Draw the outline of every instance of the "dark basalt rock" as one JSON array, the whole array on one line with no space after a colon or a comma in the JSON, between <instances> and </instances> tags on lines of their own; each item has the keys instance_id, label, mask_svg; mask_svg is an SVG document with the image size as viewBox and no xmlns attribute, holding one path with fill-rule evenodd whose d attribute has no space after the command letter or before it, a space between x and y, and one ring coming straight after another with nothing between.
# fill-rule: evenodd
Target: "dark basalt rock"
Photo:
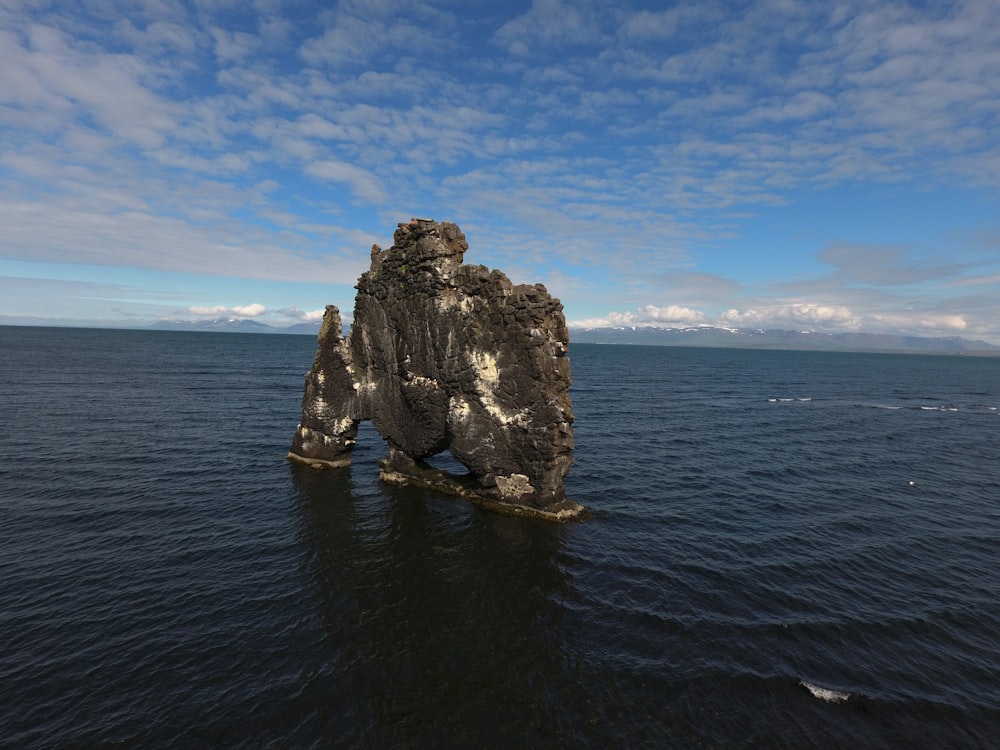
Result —
<instances>
[{"instance_id":1,"label":"dark basalt rock","mask_svg":"<svg viewBox=\"0 0 1000 750\"><path fill-rule=\"evenodd\" d=\"M389 445L389 456L380 463L383 481L419 485L460 495L493 510L563 521L584 516L585 508L565 498L564 479L572 462L573 441L568 336L561 304L540 285L513 285L501 271L461 263L469 244L456 224L417 219L398 226L391 249L372 248L371 269L359 278L352 330L345 342L338 308L328 305L320 333L315 363L306 377L301 419L289 455L291 459L320 468L349 465L359 420L370 419ZM454 476L425 464L424 459L447 450L469 470L468 475Z\"/></svg>"}]
</instances>

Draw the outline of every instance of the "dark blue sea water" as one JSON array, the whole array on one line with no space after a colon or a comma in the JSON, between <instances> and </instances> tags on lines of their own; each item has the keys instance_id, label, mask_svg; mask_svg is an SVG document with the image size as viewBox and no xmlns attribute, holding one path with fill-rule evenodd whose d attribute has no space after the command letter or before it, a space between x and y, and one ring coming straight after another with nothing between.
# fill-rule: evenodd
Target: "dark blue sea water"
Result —
<instances>
[{"instance_id":1,"label":"dark blue sea water","mask_svg":"<svg viewBox=\"0 0 1000 750\"><path fill-rule=\"evenodd\" d=\"M297 336L0 328L0 746L15 748L138 747L333 747L990 748L1000 740L1000 359L667 348L572 346L577 452L567 491L595 513L592 521L564 526L497 516L445 495L381 486L376 477L383 446L374 429L363 429L352 469L320 472L285 462L316 341Z\"/></svg>"}]
</instances>

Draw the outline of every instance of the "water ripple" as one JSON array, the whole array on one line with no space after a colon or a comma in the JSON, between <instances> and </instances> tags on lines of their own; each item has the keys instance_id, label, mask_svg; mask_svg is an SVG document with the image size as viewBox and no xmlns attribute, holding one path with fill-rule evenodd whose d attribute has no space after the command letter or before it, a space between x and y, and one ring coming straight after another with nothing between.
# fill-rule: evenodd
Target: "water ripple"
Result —
<instances>
[{"instance_id":1,"label":"water ripple","mask_svg":"<svg viewBox=\"0 0 1000 750\"><path fill-rule=\"evenodd\" d=\"M379 484L376 462L385 450L373 427L364 424L352 469L319 473L283 462L315 342L304 338L151 333L0 329L8 355L0 372L8 405L0 434L0 588L0 737L12 747L388 747L393 746L666 747L990 747L1000 733L1000 659L995 635L1000 625L1000 487L997 360L573 346L577 452L567 491L596 512L592 522L559 527L490 515L456 499Z\"/></svg>"}]
</instances>

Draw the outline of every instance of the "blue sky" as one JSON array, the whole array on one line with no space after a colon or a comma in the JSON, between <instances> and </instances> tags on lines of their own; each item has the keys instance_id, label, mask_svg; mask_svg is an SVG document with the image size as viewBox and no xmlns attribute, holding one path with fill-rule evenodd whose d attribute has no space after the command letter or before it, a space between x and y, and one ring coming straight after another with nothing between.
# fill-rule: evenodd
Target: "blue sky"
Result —
<instances>
[{"instance_id":1,"label":"blue sky","mask_svg":"<svg viewBox=\"0 0 1000 750\"><path fill-rule=\"evenodd\" d=\"M330 302L348 313L372 243L388 246L396 224L416 216L457 222L471 243L466 261L503 269L515 282L542 282L562 300L571 325L699 324L967 336L1000 343L1000 4L993 0L962 2L639 2L354 0L340 3L293 0L4 0L0 19L0 322L131 324L166 318L251 317L277 326L312 319Z\"/></svg>"}]
</instances>

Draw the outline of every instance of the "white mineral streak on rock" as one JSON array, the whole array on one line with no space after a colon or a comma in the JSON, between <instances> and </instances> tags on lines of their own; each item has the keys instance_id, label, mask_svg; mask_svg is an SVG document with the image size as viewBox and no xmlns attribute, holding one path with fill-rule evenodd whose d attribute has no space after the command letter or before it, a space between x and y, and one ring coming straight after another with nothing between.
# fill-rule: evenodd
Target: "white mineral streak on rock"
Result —
<instances>
[{"instance_id":1,"label":"white mineral streak on rock","mask_svg":"<svg viewBox=\"0 0 1000 750\"><path fill-rule=\"evenodd\" d=\"M440 383L436 379L430 378L424 376L408 374L408 382L418 385L437 389L440 388Z\"/></svg>"},{"instance_id":2,"label":"white mineral streak on rock","mask_svg":"<svg viewBox=\"0 0 1000 750\"><path fill-rule=\"evenodd\" d=\"M301 438L302 447L306 450L313 450L316 445L315 439L319 437L321 443L324 441L325 437L322 433L318 433L306 427L299 425L298 428L298 433Z\"/></svg>"},{"instance_id":3,"label":"white mineral streak on rock","mask_svg":"<svg viewBox=\"0 0 1000 750\"><path fill-rule=\"evenodd\" d=\"M452 290L447 292L435 300L435 305L440 312L446 312L456 308L463 313L471 313L474 309L474 303L472 299L458 290Z\"/></svg>"},{"instance_id":4,"label":"white mineral streak on rock","mask_svg":"<svg viewBox=\"0 0 1000 750\"><path fill-rule=\"evenodd\" d=\"M506 499L518 499L533 492L534 490L527 475L515 473L508 476L498 475L496 478L497 486L502 496Z\"/></svg>"},{"instance_id":5,"label":"white mineral streak on rock","mask_svg":"<svg viewBox=\"0 0 1000 750\"><path fill-rule=\"evenodd\" d=\"M300 432L300 443L302 450L306 452L310 452L315 449L315 445L312 441L308 439L307 434L309 433Z\"/></svg>"},{"instance_id":6,"label":"white mineral streak on rock","mask_svg":"<svg viewBox=\"0 0 1000 750\"><path fill-rule=\"evenodd\" d=\"M500 376L495 357L487 352L472 351L470 355L470 362L476 373L476 389L485 410L498 422L503 425L516 424L522 424L529 418L525 409L512 413L504 409L497 400L495 392L500 380Z\"/></svg>"},{"instance_id":7,"label":"white mineral streak on rock","mask_svg":"<svg viewBox=\"0 0 1000 750\"><path fill-rule=\"evenodd\" d=\"M499 382L499 372L495 357L488 352L472 351L470 354L470 360L472 365L475 369L480 386L484 386L492 391Z\"/></svg>"},{"instance_id":8,"label":"white mineral streak on rock","mask_svg":"<svg viewBox=\"0 0 1000 750\"><path fill-rule=\"evenodd\" d=\"M449 401L449 408L452 415L457 421L464 421L471 417L471 408L468 402L464 399L454 395Z\"/></svg>"}]
</instances>

